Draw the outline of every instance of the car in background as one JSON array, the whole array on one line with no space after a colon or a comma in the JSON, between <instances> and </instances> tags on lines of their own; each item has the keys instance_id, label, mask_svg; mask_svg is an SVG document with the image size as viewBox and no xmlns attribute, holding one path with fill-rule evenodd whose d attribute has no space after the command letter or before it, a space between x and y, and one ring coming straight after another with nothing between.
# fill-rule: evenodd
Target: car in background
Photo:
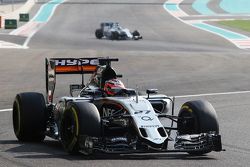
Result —
<instances>
[{"instance_id":1,"label":"car in background","mask_svg":"<svg viewBox=\"0 0 250 167\"><path fill-rule=\"evenodd\" d=\"M99 39L105 38L113 40L125 40L129 39L136 40L142 39L142 37L138 31L136 30L132 32L130 32L130 30L126 28L122 28L119 24L120 23L114 22L104 22L100 24L100 28L98 29L96 29L95 34L96 38Z\"/></svg>"}]
</instances>

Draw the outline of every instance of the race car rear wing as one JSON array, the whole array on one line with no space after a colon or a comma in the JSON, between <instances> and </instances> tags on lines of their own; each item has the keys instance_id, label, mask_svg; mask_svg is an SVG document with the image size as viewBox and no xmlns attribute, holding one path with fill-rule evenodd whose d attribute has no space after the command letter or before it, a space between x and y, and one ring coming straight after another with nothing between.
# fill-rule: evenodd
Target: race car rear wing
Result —
<instances>
[{"instance_id":1,"label":"race car rear wing","mask_svg":"<svg viewBox=\"0 0 250 167\"><path fill-rule=\"evenodd\" d=\"M45 59L46 79L46 89L47 103L51 103L53 102L53 98L56 82L56 75L59 74L81 74L82 76L82 85L84 85L84 74L90 74L96 72L98 66L100 66L105 65L110 66L112 61L118 61L118 59L116 58L109 58L98 57L94 58L52 58L48 59L48 58Z\"/></svg>"}]
</instances>

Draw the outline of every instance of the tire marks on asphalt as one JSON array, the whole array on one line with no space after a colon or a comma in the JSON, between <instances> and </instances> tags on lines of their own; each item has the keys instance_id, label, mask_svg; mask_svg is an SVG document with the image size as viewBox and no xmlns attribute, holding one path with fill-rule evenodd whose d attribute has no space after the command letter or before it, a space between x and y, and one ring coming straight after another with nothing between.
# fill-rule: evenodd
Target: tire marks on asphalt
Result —
<instances>
[{"instance_id":1,"label":"tire marks on asphalt","mask_svg":"<svg viewBox=\"0 0 250 167\"><path fill-rule=\"evenodd\" d=\"M199 94L187 95L183 95L175 96L175 98L187 98L198 97L213 96L222 96L227 95L225 96L231 95L246 94L250 94L250 90L248 91L240 91L230 92L226 92L210 93ZM2 109L1 108L0 113L3 112L7 112L12 111L12 108L8 109Z\"/></svg>"}]
</instances>

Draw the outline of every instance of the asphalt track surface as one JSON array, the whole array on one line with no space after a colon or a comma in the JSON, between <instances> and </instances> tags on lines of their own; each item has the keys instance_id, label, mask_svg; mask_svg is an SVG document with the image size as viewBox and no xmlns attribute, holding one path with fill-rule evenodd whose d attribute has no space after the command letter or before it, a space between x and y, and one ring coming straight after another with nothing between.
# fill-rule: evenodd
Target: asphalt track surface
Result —
<instances>
[{"instance_id":1,"label":"asphalt track surface","mask_svg":"<svg viewBox=\"0 0 250 167\"><path fill-rule=\"evenodd\" d=\"M137 51L178 51L183 49L193 51L220 51L224 48L230 50L232 46L219 37L203 32L205 31L198 30L199 35L197 36L197 32L187 25L184 25L171 16L169 16L162 6L164 1L156 1L148 0L143 2L139 1L138 2L130 0L118 2L109 0L101 1L95 1L76 0L72 1L69 1L59 7L58 13L45 28L40 31L31 41L30 47L33 48L62 49L60 48L69 49L115 50L128 51L128 50ZM96 40L94 34L95 29L99 27L101 21L119 21L121 25L132 30L139 30L145 40L139 42L137 41L122 41L118 42L103 40ZM212 44L207 38L217 42Z\"/></svg>"},{"instance_id":2,"label":"asphalt track surface","mask_svg":"<svg viewBox=\"0 0 250 167\"><path fill-rule=\"evenodd\" d=\"M163 9L161 0L135 1L124 0L119 2L113 1L79 1L73 0L59 6L49 23L40 30L30 41L28 50L1 49L0 56L0 93L0 109L11 108L16 92L32 91L45 92L44 57L83 57L104 56L117 57L121 60L113 66L124 75L123 82L134 89L137 85L141 91L150 88L158 88L159 92L174 96L227 92L250 91L250 55L247 51L239 49L224 39L209 33L191 27L182 23L171 16ZM46 138L45 143L19 143L16 139L12 130L11 111L0 112L0 166L92 166L192 166L196 167L201 166L250 166L250 139L249 132L250 126L249 122L250 114L250 93L244 93L213 95L202 95L195 97L180 97L176 99L176 115L182 103L192 99L205 99L210 101L214 106L218 114L223 144L226 151L218 153L213 152L205 156L192 157L185 153L129 155L105 155L101 154L94 157L85 157L81 155L72 156L64 152L59 142ZM94 36L94 30L98 27L100 22L114 20L131 29L138 29L145 38L141 41L119 41L97 40ZM79 82L74 80L79 76L58 77L56 92L56 98L68 93L68 84Z\"/></svg>"}]
</instances>

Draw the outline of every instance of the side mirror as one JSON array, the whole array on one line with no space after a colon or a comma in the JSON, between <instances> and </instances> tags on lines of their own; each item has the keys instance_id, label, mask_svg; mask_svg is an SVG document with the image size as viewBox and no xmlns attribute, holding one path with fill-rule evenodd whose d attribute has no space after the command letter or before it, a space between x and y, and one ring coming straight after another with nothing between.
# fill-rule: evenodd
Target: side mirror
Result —
<instances>
[{"instance_id":1,"label":"side mirror","mask_svg":"<svg viewBox=\"0 0 250 167\"><path fill-rule=\"evenodd\" d=\"M72 94L77 91L81 91L84 87L84 85L80 84L71 84L70 87L70 94L73 98L74 95Z\"/></svg>"},{"instance_id":2,"label":"side mirror","mask_svg":"<svg viewBox=\"0 0 250 167\"><path fill-rule=\"evenodd\" d=\"M149 95L152 94L157 94L158 93L158 89L147 89L146 92L148 95L148 99L149 97Z\"/></svg>"}]
</instances>

